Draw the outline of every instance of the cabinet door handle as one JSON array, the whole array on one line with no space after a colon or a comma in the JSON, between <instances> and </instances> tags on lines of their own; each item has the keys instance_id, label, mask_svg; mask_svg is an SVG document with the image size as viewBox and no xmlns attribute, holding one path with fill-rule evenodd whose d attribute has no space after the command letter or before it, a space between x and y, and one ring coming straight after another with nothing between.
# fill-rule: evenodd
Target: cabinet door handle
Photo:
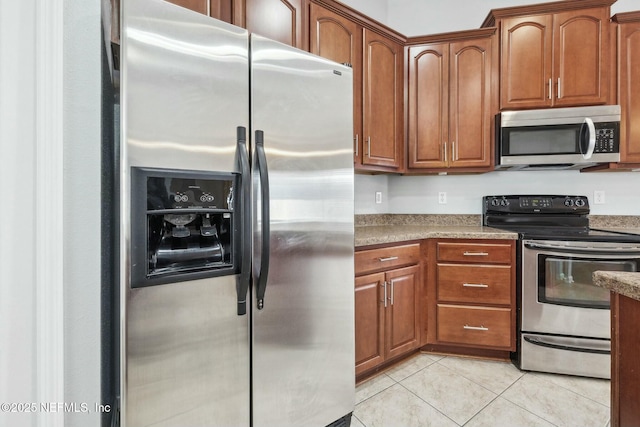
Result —
<instances>
[{"instance_id":1,"label":"cabinet door handle","mask_svg":"<svg viewBox=\"0 0 640 427\"><path fill-rule=\"evenodd\" d=\"M484 252L470 252L466 251L462 254L465 256L488 256L489 254L490 253Z\"/></svg>"},{"instance_id":2,"label":"cabinet door handle","mask_svg":"<svg viewBox=\"0 0 640 427\"><path fill-rule=\"evenodd\" d=\"M487 331L490 329L480 325L482 326L473 326L465 325L464 324L463 329L470 330Z\"/></svg>"},{"instance_id":3,"label":"cabinet door handle","mask_svg":"<svg viewBox=\"0 0 640 427\"><path fill-rule=\"evenodd\" d=\"M479 283L480 284L470 283L463 283L462 287L480 288L488 288L489 286L490 285Z\"/></svg>"},{"instance_id":4,"label":"cabinet door handle","mask_svg":"<svg viewBox=\"0 0 640 427\"><path fill-rule=\"evenodd\" d=\"M370 157L371 157L371 139L370 135L367 139L367 156Z\"/></svg>"},{"instance_id":5,"label":"cabinet door handle","mask_svg":"<svg viewBox=\"0 0 640 427\"><path fill-rule=\"evenodd\" d=\"M447 144L446 140L443 144L444 160L444 161L446 164L448 160L446 159L448 158L447 153Z\"/></svg>"},{"instance_id":6,"label":"cabinet door handle","mask_svg":"<svg viewBox=\"0 0 640 427\"><path fill-rule=\"evenodd\" d=\"M561 80L559 77L557 80L557 97L558 99L562 98L561 93Z\"/></svg>"},{"instance_id":7,"label":"cabinet door handle","mask_svg":"<svg viewBox=\"0 0 640 427\"><path fill-rule=\"evenodd\" d=\"M391 286L391 294L390 301L391 305L394 305L394 282L393 278L390 282Z\"/></svg>"},{"instance_id":8,"label":"cabinet door handle","mask_svg":"<svg viewBox=\"0 0 640 427\"><path fill-rule=\"evenodd\" d=\"M549 78L548 83L548 99L552 99L552 80L553 79Z\"/></svg>"},{"instance_id":9,"label":"cabinet door handle","mask_svg":"<svg viewBox=\"0 0 640 427\"><path fill-rule=\"evenodd\" d=\"M359 155L359 136L360 135L356 134L355 137L355 156L358 157Z\"/></svg>"},{"instance_id":10,"label":"cabinet door handle","mask_svg":"<svg viewBox=\"0 0 640 427\"><path fill-rule=\"evenodd\" d=\"M455 140L451 142L452 150L452 161L454 162L458 160L456 146Z\"/></svg>"},{"instance_id":11,"label":"cabinet door handle","mask_svg":"<svg viewBox=\"0 0 640 427\"><path fill-rule=\"evenodd\" d=\"M384 262L391 261L399 259L399 257L397 256L392 256L390 257L382 258L378 258L380 262Z\"/></svg>"},{"instance_id":12,"label":"cabinet door handle","mask_svg":"<svg viewBox=\"0 0 640 427\"><path fill-rule=\"evenodd\" d=\"M385 281L384 280L383 285L384 296L383 299L384 306L386 309L387 305L387 282Z\"/></svg>"}]
</instances>

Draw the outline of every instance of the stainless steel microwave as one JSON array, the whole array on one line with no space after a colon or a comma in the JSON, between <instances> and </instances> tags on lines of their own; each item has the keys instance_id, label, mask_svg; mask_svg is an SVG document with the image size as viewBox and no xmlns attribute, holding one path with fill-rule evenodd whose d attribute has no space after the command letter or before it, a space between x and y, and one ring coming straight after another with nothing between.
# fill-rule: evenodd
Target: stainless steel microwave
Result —
<instances>
[{"instance_id":1,"label":"stainless steel microwave","mask_svg":"<svg viewBox=\"0 0 640 427\"><path fill-rule=\"evenodd\" d=\"M520 170L579 169L601 163L616 162L620 161L620 105L607 105L603 106L577 107L501 112L496 117L496 169L501 170L511 169Z\"/></svg>"}]
</instances>

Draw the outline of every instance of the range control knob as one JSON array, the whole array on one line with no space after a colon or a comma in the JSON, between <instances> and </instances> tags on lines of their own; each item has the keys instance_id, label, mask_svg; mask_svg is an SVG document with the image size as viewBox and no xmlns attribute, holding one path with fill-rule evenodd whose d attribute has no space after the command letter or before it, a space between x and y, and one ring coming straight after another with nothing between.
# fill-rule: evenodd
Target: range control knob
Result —
<instances>
[{"instance_id":1,"label":"range control knob","mask_svg":"<svg viewBox=\"0 0 640 427\"><path fill-rule=\"evenodd\" d=\"M565 199L564 205L568 207L570 207L574 206L574 200L572 199L566 198L568 199Z\"/></svg>"},{"instance_id":2,"label":"range control knob","mask_svg":"<svg viewBox=\"0 0 640 427\"><path fill-rule=\"evenodd\" d=\"M581 198L577 198L579 199L576 199L575 204L577 207L584 207L586 204L585 200Z\"/></svg>"},{"instance_id":3,"label":"range control knob","mask_svg":"<svg viewBox=\"0 0 640 427\"><path fill-rule=\"evenodd\" d=\"M496 198L493 198L491 201L491 205L494 206L499 206L500 202L500 200Z\"/></svg>"},{"instance_id":4,"label":"range control knob","mask_svg":"<svg viewBox=\"0 0 640 427\"><path fill-rule=\"evenodd\" d=\"M510 203L509 202L507 199L501 199L500 201L500 205L503 206L509 206Z\"/></svg>"}]
</instances>

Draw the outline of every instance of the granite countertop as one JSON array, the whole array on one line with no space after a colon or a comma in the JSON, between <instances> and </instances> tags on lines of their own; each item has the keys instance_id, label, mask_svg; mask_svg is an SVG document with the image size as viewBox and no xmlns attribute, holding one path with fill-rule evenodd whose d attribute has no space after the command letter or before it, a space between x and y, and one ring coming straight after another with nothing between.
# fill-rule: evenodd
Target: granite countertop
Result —
<instances>
[{"instance_id":1,"label":"granite countertop","mask_svg":"<svg viewBox=\"0 0 640 427\"><path fill-rule=\"evenodd\" d=\"M355 216L355 247L361 247L371 245L394 243L432 238L491 239L502 239L515 240L519 237L516 233L482 226L482 215L474 214L361 214ZM591 227L636 234L640 234L640 216L607 216L590 216Z\"/></svg>"},{"instance_id":2,"label":"granite countertop","mask_svg":"<svg viewBox=\"0 0 640 427\"><path fill-rule=\"evenodd\" d=\"M395 224L391 225L373 225L359 226L355 227L355 246L357 247L380 244L391 243L432 238L488 239L502 239L515 240L519 237L517 233L481 226L459 225L450 225L446 226L434 225L404 225Z\"/></svg>"},{"instance_id":3,"label":"granite countertop","mask_svg":"<svg viewBox=\"0 0 640 427\"><path fill-rule=\"evenodd\" d=\"M594 284L618 293L624 296L639 300L640 300L640 272L599 271L595 271L593 275Z\"/></svg>"}]
</instances>

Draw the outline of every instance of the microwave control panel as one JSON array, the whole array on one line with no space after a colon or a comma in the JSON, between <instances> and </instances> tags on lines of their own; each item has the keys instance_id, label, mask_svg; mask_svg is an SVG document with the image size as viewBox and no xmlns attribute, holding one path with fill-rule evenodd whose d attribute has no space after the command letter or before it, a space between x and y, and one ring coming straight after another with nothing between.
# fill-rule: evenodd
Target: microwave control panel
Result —
<instances>
[{"instance_id":1,"label":"microwave control panel","mask_svg":"<svg viewBox=\"0 0 640 427\"><path fill-rule=\"evenodd\" d=\"M595 123L596 131L594 154L595 153L617 153L619 150L619 140L618 136L619 132L619 127L618 123Z\"/></svg>"}]
</instances>

